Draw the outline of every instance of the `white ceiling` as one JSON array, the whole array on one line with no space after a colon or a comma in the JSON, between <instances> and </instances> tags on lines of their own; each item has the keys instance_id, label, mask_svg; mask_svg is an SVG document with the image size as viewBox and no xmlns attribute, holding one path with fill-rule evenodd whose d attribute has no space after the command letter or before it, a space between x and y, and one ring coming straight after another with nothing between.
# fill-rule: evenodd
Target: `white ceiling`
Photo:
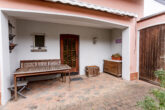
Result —
<instances>
[{"instance_id":1,"label":"white ceiling","mask_svg":"<svg viewBox=\"0 0 165 110\"><path fill-rule=\"evenodd\" d=\"M3 12L9 16L15 17L17 19L22 19L38 21L47 22L56 23L65 24L74 25L90 27L100 28L107 29L111 29L115 28L124 29L125 27L120 25L114 24L107 22L100 21L92 19L82 18L73 16L59 15L52 14L38 13L31 12L11 11L5 11Z\"/></svg>"}]
</instances>

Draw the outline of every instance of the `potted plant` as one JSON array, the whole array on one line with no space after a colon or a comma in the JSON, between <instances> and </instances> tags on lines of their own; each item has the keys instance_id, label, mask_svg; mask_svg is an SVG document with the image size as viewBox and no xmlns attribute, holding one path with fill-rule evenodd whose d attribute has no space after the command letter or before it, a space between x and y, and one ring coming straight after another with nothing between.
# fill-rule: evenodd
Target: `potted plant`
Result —
<instances>
[{"instance_id":1,"label":"potted plant","mask_svg":"<svg viewBox=\"0 0 165 110\"><path fill-rule=\"evenodd\" d=\"M122 58L120 54L116 53L117 54L114 54L111 56L112 60L122 60Z\"/></svg>"}]
</instances>

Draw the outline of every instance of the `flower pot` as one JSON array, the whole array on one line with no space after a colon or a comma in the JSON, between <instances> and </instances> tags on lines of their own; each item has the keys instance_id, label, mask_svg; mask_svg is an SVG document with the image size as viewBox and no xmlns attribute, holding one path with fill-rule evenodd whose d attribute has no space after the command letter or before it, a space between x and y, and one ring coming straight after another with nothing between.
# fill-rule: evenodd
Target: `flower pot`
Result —
<instances>
[{"instance_id":1,"label":"flower pot","mask_svg":"<svg viewBox=\"0 0 165 110\"><path fill-rule=\"evenodd\" d=\"M122 57L113 57L114 56L110 57L113 59L111 60L122 60Z\"/></svg>"}]
</instances>

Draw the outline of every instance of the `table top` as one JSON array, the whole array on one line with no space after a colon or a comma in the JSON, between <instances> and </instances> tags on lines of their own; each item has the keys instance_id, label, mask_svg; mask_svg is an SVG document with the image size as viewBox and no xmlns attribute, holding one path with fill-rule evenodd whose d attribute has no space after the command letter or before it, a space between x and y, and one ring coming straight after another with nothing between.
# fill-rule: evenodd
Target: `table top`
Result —
<instances>
[{"instance_id":1,"label":"table top","mask_svg":"<svg viewBox=\"0 0 165 110\"><path fill-rule=\"evenodd\" d=\"M28 73L26 74L31 73L36 73L43 72L58 71L69 70L72 68L66 64L58 64L60 65L48 66L40 66L36 67L22 68L17 69L15 73L13 74L21 74Z\"/></svg>"},{"instance_id":2,"label":"table top","mask_svg":"<svg viewBox=\"0 0 165 110\"><path fill-rule=\"evenodd\" d=\"M118 62L122 62L122 60L115 60L109 59L106 61Z\"/></svg>"}]
</instances>

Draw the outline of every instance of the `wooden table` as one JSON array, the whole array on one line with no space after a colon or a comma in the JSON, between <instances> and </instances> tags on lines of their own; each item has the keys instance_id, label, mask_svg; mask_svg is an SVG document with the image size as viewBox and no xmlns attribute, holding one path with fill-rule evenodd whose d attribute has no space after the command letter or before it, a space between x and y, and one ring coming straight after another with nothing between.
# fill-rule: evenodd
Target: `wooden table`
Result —
<instances>
[{"instance_id":1,"label":"wooden table","mask_svg":"<svg viewBox=\"0 0 165 110\"><path fill-rule=\"evenodd\" d=\"M17 69L15 73L14 74L14 90L15 100L17 100L17 78L31 76L43 75L52 74L60 74L58 73L63 74L65 74L65 79L66 77L66 73L69 73L69 87L70 85L71 80L70 77L70 71L71 67L65 64L58 64L60 65L48 66L40 66L36 67L22 68Z\"/></svg>"}]
</instances>

